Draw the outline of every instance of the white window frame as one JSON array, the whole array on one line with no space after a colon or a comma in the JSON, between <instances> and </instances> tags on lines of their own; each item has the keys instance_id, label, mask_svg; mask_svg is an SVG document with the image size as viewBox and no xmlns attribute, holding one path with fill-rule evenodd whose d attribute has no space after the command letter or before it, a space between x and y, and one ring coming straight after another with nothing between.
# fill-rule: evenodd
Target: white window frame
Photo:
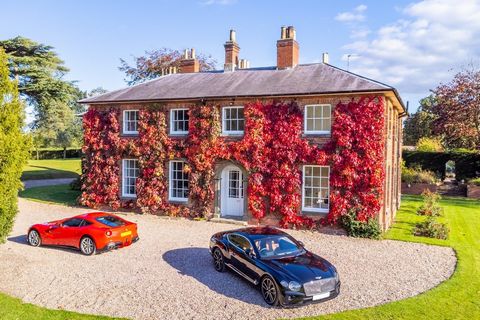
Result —
<instances>
[{"instance_id":1,"label":"white window frame","mask_svg":"<svg viewBox=\"0 0 480 320\"><path fill-rule=\"evenodd\" d=\"M131 109L127 110L123 110L123 114L122 133L124 134L138 134L138 128L139 114L139 110L135 109ZM136 112L138 113L137 124L137 130L133 131L126 130L127 127L126 122L127 124L127 119L126 114L129 112ZM130 120L129 120L128 122L134 122Z\"/></svg>"},{"instance_id":2,"label":"white window frame","mask_svg":"<svg viewBox=\"0 0 480 320\"><path fill-rule=\"evenodd\" d=\"M182 202L188 202L188 197L186 198L174 197L173 194L173 163L183 163L184 167L187 164L186 161L182 160L173 160L169 161L169 177L168 182L169 188L169 201ZM190 188L190 186L187 187Z\"/></svg>"},{"instance_id":3,"label":"white window frame","mask_svg":"<svg viewBox=\"0 0 480 320\"><path fill-rule=\"evenodd\" d=\"M304 133L308 135L321 134L329 134L331 133L332 119L332 105L330 104L311 104L309 105L305 105L304 108ZM319 118L314 117L313 119L330 119L330 130L308 130L307 127L307 120L311 118L307 118L308 113L307 109L310 107L329 107L330 111L330 115L329 118L324 118L323 115L323 108L322 111L322 116Z\"/></svg>"},{"instance_id":4,"label":"white window frame","mask_svg":"<svg viewBox=\"0 0 480 320\"><path fill-rule=\"evenodd\" d=\"M169 120L170 129L169 131L170 135L187 135L189 131L175 131L174 128L174 121L173 116L175 113L175 111L187 111L187 114L189 109L187 108L175 108L170 110L170 122ZM188 121L188 126L189 124L189 119Z\"/></svg>"},{"instance_id":5,"label":"white window frame","mask_svg":"<svg viewBox=\"0 0 480 320\"><path fill-rule=\"evenodd\" d=\"M224 106L222 109L222 134L227 136L232 135L242 135L244 134L244 130L226 130L226 110L233 109L240 109L244 110L244 106ZM245 126L245 114L243 119L244 123L244 128Z\"/></svg>"},{"instance_id":6,"label":"white window frame","mask_svg":"<svg viewBox=\"0 0 480 320\"><path fill-rule=\"evenodd\" d=\"M136 191L134 194L128 193L125 192L125 180L128 178L134 178L135 180L135 192L136 190L136 179L138 179L138 174L137 177L133 177L127 176L127 164L126 166L127 161L136 161L136 169L139 170L139 163L138 159L134 159L130 158L131 159L122 159L122 186L121 184L122 192L122 197L125 197L136 198Z\"/></svg>"},{"instance_id":7,"label":"white window frame","mask_svg":"<svg viewBox=\"0 0 480 320\"><path fill-rule=\"evenodd\" d=\"M306 212L323 213L328 213L330 208L330 166L310 165L303 165L302 170L302 211ZM319 208L305 207L305 171L307 167L315 168L320 168L320 171L323 167L328 169L328 188L327 186L328 194L328 208ZM324 189L324 188L320 186L320 189ZM320 178L322 177L321 175Z\"/></svg>"}]
</instances>

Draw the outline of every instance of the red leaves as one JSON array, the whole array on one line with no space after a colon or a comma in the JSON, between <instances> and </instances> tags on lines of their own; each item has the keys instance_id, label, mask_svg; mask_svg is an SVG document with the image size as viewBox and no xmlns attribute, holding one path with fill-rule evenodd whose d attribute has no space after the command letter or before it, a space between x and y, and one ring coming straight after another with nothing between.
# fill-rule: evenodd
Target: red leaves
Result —
<instances>
[{"instance_id":1,"label":"red leaves","mask_svg":"<svg viewBox=\"0 0 480 320\"><path fill-rule=\"evenodd\" d=\"M119 197L120 179L120 160L125 157L139 158L140 175L137 181L137 200L123 203L123 207L138 207L144 212L161 212L175 216L202 217L207 215L213 210L214 194L215 163L221 159L234 161L242 165L248 173L248 208L253 217L261 219L267 214L279 215L283 227L314 227L314 220L299 214L301 207L301 164L329 165L331 169L330 182L330 211L325 222L335 222L351 208L355 208L359 221L378 214L382 203L384 152L384 121L383 114L384 102L382 98L370 97L347 103L339 103L333 109L332 139L322 149L302 138L302 112L296 104L264 104L257 102L245 105L245 135L241 141L228 142L220 136L219 106L195 106L190 108L189 119L189 136L184 140L172 139L167 135L166 110L140 110L139 136L135 139L121 137L117 110L101 111L91 108L84 117L85 137L86 171L83 177L81 202L88 206L108 205L117 208L122 204ZM188 164L185 169L190 175L189 199L192 205L188 207L168 203L167 161L175 158L185 158Z\"/></svg>"}]
</instances>

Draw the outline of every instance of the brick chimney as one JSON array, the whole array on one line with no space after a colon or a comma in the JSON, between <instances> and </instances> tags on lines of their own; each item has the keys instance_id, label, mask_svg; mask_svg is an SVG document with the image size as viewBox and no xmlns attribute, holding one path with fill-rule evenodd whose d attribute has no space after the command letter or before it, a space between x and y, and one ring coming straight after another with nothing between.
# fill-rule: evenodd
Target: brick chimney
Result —
<instances>
[{"instance_id":1,"label":"brick chimney","mask_svg":"<svg viewBox=\"0 0 480 320\"><path fill-rule=\"evenodd\" d=\"M299 59L299 46L296 40L296 32L293 26L286 27L282 26L281 29L281 39L277 41L277 69L282 69L291 68L295 67L298 63Z\"/></svg>"},{"instance_id":2,"label":"brick chimney","mask_svg":"<svg viewBox=\"0 0 480 320\"><path fill-rule=\"evenodd\" d=\"M225 72L232 71L233 71L239 67L239 54L240 48L237 43L236 40L236 34L235 30L230 30L230 34L229 41L228 41L224 44L225 50L225 59L224 70Z\"/></svg>"},{"instance_id":3,"label":"brick chimney","mask_svg":"<svg viewBox=\"0 0 480 320\"><path fill-rule=\"evenodd\" d=\"M199 62L195 55L195 50L193 47L191 50L185 49L183 58L180 62L179 71L179 73L192 73L199 72Z\"/></svg>"}]
</instances>

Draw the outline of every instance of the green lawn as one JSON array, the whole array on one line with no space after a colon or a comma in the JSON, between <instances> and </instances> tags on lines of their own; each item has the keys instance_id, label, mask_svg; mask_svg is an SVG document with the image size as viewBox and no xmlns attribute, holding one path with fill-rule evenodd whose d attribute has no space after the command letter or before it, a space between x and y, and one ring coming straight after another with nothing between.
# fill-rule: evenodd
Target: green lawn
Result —
<instances>
[{"instance_id":1,"label":"green lawn","mask_svg":"<svg viewBox=\"0 0 480 320\"><path fill-rule=\"evenodd\" d=\"M51 160L29 160L28 163L24 169L21 179L24 180L43 179L66 178L75 178L79 176L81 172L81 163L80 159L53 159Z\"/></svg>"},{"instance_id":2,"label":"green lawn","mask_svg":"<svg viewBox=\"0 0 480 320\"><path fill-rule=\"evenodd\" d=\"M402 206L397 216L397 221L386 235L387 239L417 242L453 247L456 252L458 261L456 270L453 277L431 290L414 297L376 307L345 312L309 319L425 319L480 319L480 201L470 200L459 198L450 198L440 201L445 211L443 221L447 223L450 229L450 236L448 240L440 240L413 236L410 231L416 222L423 219L414 213L421 202L421 197L409 196L404 196Z\"/></svg>"},{"instance_id":3,"label":"green lawn","mask_svg":"<svg viewBox=\"0 0 480 320\"><path fill-rule=\"evenodd\" d=\"M457 253L458 261L456 270L452 278L441 284L437 287L418 296L376 307L350 311L318 317L308 319L422 319L478 319L480 314L480 201L457 198L443 199L441 203L445 210L443 220L448 224L451 230L449 240L440 240L411 236L411 229L416 222L423 219L414 213L421 202L421 198L417 196L405 196L402 201L402 207L397 216L397 221L385 237L389 239L426 243L453 247ZM103 319L99 317L88 317L80 314L49 310L23 303L19 300L0 294L0 319ZM45 190L46 186L38 188Z\"/></svg>"},{"instance_id":4,"label":"green lawn","mask_svg":"<svg viewBox=\"0 0 480 320\"><path fill-rule=\"evenodd\" d=\"M76 200L79 195L81 191L71 190L69 185L55 185L53 186L46 186L29 188L19 192L19 196L26 199L41 202L58 204L72 206L76 205Z\"/></svg>"},{"instance_id":5,"label":"green lawn","mask_svg":"<svg viewBox=\"0 0 480 320\"><path fill-rule=\"evenodd\" d=\"M113 319L108 317L94 316L87 315L71 312L60 310L51 310L24 303L19 299L13 298L1 293L0 294L0 319L5 320L31 320L35 319L50 320L83 320L96 319L94 320L109 319Z\"/></svg>"}]
</instances>

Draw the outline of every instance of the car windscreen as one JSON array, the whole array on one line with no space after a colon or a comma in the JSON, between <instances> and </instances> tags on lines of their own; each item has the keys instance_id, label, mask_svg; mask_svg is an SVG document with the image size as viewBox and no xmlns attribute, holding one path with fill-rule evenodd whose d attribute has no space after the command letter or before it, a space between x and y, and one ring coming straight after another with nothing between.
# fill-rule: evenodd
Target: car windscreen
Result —
<instances>
[{"instance_id":1,"label":"car windscreen","mask_svg":"<svg viewBox=\"0 0 480 320\"><path fill-rule=\"evenodd\" d=\"M282 235L273 235L255 239L254 243L259 253L261 258L280 258L286 256L294 256L302 253L304 249L297 245L293 240L286 236Z\"/></svg>"},{"instance_id":2,"label":"car windscreen","mask_svg":"<svg viewBox=\"0 0 480 320\"><path fill-rule=\"evenodd\" d=\"M113 216L100 216L102 217L97 217L96 220L97 221L101 223L110 227L117 227L125 225L125 222L117 217Z\"/></svg>"}]
</instances>

